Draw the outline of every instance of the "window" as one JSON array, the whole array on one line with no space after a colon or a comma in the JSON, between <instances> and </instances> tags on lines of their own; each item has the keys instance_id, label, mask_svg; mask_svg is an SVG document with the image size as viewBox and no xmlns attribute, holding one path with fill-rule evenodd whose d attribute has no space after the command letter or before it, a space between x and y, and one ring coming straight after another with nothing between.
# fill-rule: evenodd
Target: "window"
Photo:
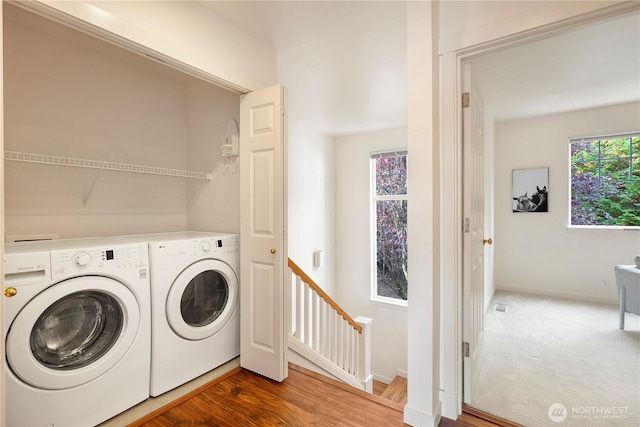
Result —
<instances>
[{"instance_id":1,"label":"window","mask_svg":"<svg viewBox=\"0 0 640 427\"><path fill-rule=\"evenodd\" d=\"M640 226L640 133L576 139L570 140L571 184L571 225L592 226Z\"/></svg>"},{"instance_id":2,"label":"window","mask_svg":"<svg viewBox=\"0 0 640 427\"><path fill-rule=\"evenodd\" d=\"M373 247L372 262L375 280L372 284L372 298L376 300L404 304L407 299L408 291L407 268L407 151L395 152L371 153L372 187L372 198L371 211L374 227L372 234Z\"/></svg>"}]
</instances>

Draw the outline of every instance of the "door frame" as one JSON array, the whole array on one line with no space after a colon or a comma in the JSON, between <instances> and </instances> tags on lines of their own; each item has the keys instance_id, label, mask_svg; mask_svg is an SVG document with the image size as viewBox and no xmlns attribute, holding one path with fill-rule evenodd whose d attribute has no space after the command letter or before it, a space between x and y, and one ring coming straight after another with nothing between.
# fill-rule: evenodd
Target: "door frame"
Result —
<instances>
[{"instance_id":1,"label":"door frame","mask_svg":"<svg viewBox=\"0 0 640 427\"><path fill-rule=\"evenodd\" d=\"M475 57L545 38L555 33L640 9L637 3L624 2L609 6L566 19L541 25L518 33L481 41L474 45L443 52L445 43L441 40L441 49L439 57L441 75L440 86L441 101L440 113L441 138L440 143L442 172L441 177L441 239L440 248L442 255L441 295L440 374L440 399L442 403L442 417L456 419L462 413L463 397L463 365L464 359L462 350L463 332L463 243L464 235L462 231L464 190L462 177L463 167L462 112L462 72L464 62L469 61ZM492 171L485 170L485 176Z\"/></svg>"}]
</instances>

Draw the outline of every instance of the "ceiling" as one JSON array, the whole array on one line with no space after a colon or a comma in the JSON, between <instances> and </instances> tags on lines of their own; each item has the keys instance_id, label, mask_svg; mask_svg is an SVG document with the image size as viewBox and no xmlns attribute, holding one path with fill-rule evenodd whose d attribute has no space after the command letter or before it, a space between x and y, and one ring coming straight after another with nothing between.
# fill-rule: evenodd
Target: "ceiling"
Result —
<instances>
[{"instance_id":1,"label":"ceiling","mask_svg":"<svg viewBox=\"0 0 640 427\"><path fill-rule=\"evenodd\" d=\"M629 14L614 17L555 34L538 41L503 50L472 60L472 69L481 89L486 105L493 113L495 121L500 121L591 108L640 100L640 10Z\"/></svg>"},{"instance_id":2,"label":"ceiling","mask_svg":"<svg viewBox=\"0 0 640 427\"><path fill-rule=\"evenodd\" d=\"M278 82L289 88L289 123L313 128L317 132L335 136L405 126L407 113L406 64L406 4L401 1L229 1L203 1L204 5L229 22L278 51Z\"/></svg>"},{"instance_id":3,"label":"ceiling","mask_svg":"<svg viewBox=\"0 0 640 427\"><path fill-rule=\"evenodd\" d=\"M406 125L407 106L406 25L406 4L402 1L202 1L204 5L229 22L278 51L278 81L289 88L290 123L303 123L319 132L335 136L402 126ZM498 121L640 100L640 11L553 34L541 40L477 57L471 61L487 107Z\"/></svg>"}]
</instances>

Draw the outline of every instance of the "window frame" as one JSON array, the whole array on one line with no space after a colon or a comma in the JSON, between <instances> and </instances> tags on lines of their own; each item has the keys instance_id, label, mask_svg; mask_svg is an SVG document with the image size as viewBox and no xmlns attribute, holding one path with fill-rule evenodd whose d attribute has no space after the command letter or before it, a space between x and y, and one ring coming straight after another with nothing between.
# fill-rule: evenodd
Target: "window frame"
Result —
<instances>
[{"instance_id":1,"label":"window frame","mask_svg":"<svg viewBox=\"0 0 640 427\"><path fill-rule=\"evenodd\" d=\"M408 178L407 181L407 189L406 194L396 195L383 195L379 196L377 193L376 184L377 173L376 168L376 159L383 157L408 156L408 151L405 147L401 149L392 149L370 152L369 156L370 174L370 263L371 270L370 289L370 301L374 303L380 303L385 306L408 307L408 295L406 300L378 295L377 290L377 283L378 281L377 272L377 201L406 201L408 210ZM407 162L407 175L408 173L408 160Z\"/></svg>"},{"instance_id":2,"label":"window frame","mask_svg":"<svg viewBox=\"0 0 640 427\"><path fill-rule=\"evenodd\" d=\"M624 139L628 138L630 141L630 149L629 156L619 157L605 157L598 160L599 165L603 160L607 161L623 159L629 158L629 180L634 182L633 175L633 160L636 159L640 160L640 151L633 152L633 138L640 137L640 130L628 132L605 134L593 136L577 137L570 137L568 140L568 200L567 229L598 230L640 230L640 226L628 225L622 225L600 224L595 225L583 224L572 224L573 179L572 145L578 143L590 143L618 139Z\"/></svg>"}]
</instances>

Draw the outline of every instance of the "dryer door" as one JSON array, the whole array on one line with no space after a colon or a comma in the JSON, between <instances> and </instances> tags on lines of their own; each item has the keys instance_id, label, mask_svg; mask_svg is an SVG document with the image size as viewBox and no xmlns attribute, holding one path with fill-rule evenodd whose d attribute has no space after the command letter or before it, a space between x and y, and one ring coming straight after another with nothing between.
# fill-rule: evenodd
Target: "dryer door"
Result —
<instances>
[{"instance_id":1,"label":"dryer door","mask_svg":"<svg viewBox=\"0 0 640 427\"><path fill-rule=\"evenodd\" d=\"M140 327L140 310L135 296L125 285L113 279L99 276L82 276L54 284L30 300L16 317L7 333L6 350L8 364L13 372L23 381L37 388L52 390L66 389L84 384L102 375L118 363L132 345Z\"/></svg>"},{"instance_id":2,"label":"dryer door","mask_svg":"<svg viewBox=\"0 0 640 427\"><path fill-rule=\"evenodd\" d=\"M191 265L181 272L172 285L166 303L166 311L168 323L176 334L188 340L201 340L212 336L225 326L236 310L239 292L237 278L232 268L222 261L208 259L199 261Z\"/></svg>"}]
</instances>

